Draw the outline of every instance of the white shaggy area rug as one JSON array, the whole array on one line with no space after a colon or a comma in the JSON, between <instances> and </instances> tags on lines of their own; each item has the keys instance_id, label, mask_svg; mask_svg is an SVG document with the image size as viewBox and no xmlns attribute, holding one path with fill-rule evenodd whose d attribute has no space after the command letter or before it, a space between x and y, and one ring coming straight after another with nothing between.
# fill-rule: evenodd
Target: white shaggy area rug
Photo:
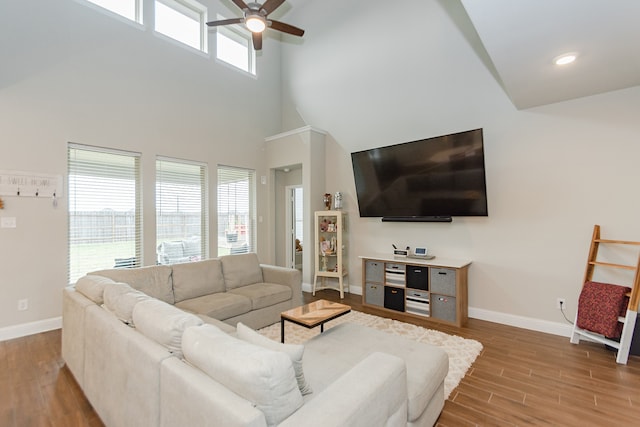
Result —
<instances>
[{"instance_id":1,"label":"white shaggy area rug","mask_svg":"<svg viewBox=\"0 0 640 427\"><path fill-rule=\"evenodd\" d=\"M395 320L355 311L349 313L329 322L324 325L325 330L340 323L349 322L359 324L386 332L400 335L406 338L438 346L445 350L449 358L449 371L445 379L444 392L446 399L459 383L484 347L478 341L448 334ZM310 329L285 321L285 332L286 342L301 344L320 333L320 327ZM280 322L258 330L261 334L279 342L280 338Z\"/></svg>"}]
</instances>

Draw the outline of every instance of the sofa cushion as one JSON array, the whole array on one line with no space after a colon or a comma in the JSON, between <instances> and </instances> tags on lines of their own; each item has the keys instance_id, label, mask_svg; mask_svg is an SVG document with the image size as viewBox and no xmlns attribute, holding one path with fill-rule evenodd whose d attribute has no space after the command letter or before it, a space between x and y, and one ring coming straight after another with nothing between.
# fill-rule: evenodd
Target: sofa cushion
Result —
<instances>
[{"instance_id":1,"label":"sofa cushion","mask_svg":"<svg viewBox=\"0 0 640 427\"><path fill-rule=\"evenodd\" d=\"M207 260L178 264L174 264L172 267L173 288L175 301L177 303L181 301L219 292L225 292L225 287L221 264L219 259L209 259Z\"/></svg>"},{"instance_id":2,"label":"sofa cushion","mask_svg":"<svg viewBox=\"0 0 640 427\"><path fill-rule=\"evenodd\" d=\"M303 368L304 345L285 344L279 343L264 336L240 322L238 322L236 332L238 338L242 340L259 346L265 348L276 351L280 351L288 355L292 362L296 376L297 383L302 395L306 395L312 393L312 389L305 379Z\"/></svg>"},{"instance_id":3,"label":"sofa cushion","mask_svg":"<svg viewBox=\"0 0 640 427\"><path fill-rule=\"evenodd\" d=\"M103 297L105 285L116 283L114 281L104 276L92 275L86 275L78 279L75 286L76 290L100 306L104 303Z\"/></svg>"},{"instance_id":4,"label":"sofa cushion","mask_svg":"<svg viewBox=\"0 0 640 427\"><path fill-rule=\"evenodd\" d=\"M266 349L235 338L210 325L186 328L182 343L185 360L197 367L214 379L253 404L262 411L269 426L277 425L298 409L304 402L297 384L291 360L286 354Z\"/></svg>"},{"instance_id":5,"label":"sofa cushion","mask_svg":"<svg viewBox=\"0 0 640 427\"><path fill-rule=\"evenodd\" d=\"M223 320L249 312L252 308L252 304L250 299L244 296L226 292L222 292L182 301L175 305L184 310L195 313L204 314L208 316L219 320Z\"/></svg>"},{"instance_id":6,"label":"sofa cushion","mask_svg":"<svg viewBox=\"0 0 640 427\"><path fill-rule=\"evenodd\" d=\"M171 304L175 303L173 292L171 275L173 269L169 266L148 266L150 267L131 268L113 269L97 271L91 274L107 277L115 281L127 283L134 288L143 292L148 295Z\"/></svg>"},{"instance_id":7,"label":"sofa cushion","mask_svg":"<svg viewBox=\"0 0 640 427\"><path fill-rule=\"evenodd\" d=\"M153 298L133 288L129 285L125 283L114 282L114 283L106 285L104 291L104 305L107 310L111 312L122 321L130 325L134 324L132 316L134 308L139 302Z\"/></svg>"},{"instance_id":8,"label":"sofa cushion","mask_svg":"<svg viewBox=\"0 0 640 427\"><path fill-rule=\"evenodd\" d=\"M222 267L226 288L228 290L243 286L259 283L263 281L262 272L257 255L254 253L248 253L244 254L230 255L221 257Z\"/></svg>"},{"instance_id":9,"label":"sofa cushion","mask_svg":"<svg viewBox=\"0 0 640 427\"><path fill-rule=\"evenodd\" d=\"M136 329L144 335L162 345L166 347L171 353L177 357L182 358L182 337L185 329L190 326L197 326L203 324L202 320L193 314L187 313L177 308L162 301L154 299L150 299L139 303L134 307L133 314L133 319Z\"/></svg>"},{"instance_id":10,"label":"sofa cushion","mask_svg":"<svg viewBox=\"0 0 640 427\"><path fill-rule=\"evenodd\" d=\"M227 291L231 293L244 296L251 300L252 308L254 310L270 306L282 302L290 300L292 296L292 291L290 287L278 284L268 283L259 283L240 287Z\"/></svg>"}]
</instances>

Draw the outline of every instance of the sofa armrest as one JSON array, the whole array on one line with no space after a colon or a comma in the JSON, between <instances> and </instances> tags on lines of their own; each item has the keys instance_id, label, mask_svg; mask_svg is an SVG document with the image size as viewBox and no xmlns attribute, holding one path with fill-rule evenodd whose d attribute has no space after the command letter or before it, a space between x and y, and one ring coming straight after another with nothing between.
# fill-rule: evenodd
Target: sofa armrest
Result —
<instances>
[{"instance_id":1,"label":"sofa armrest","mask_svg":"<svg viewBox=\"0 0 640 427\"><path fill-rule=\"evenodd\" d=\"M383 353L375 352L364 359L299 409L282 423L280 427L294 426L317 427L331 426L336 427L383 426L388 427L407 426L407 395L406 366L404 361L398 357Z\"/></svg>"},{"instance_id":2,"label":"sofa armrest","mask_svg":"<svg viewBox=\"0 0 640 427\"><path fill-rule=\"evenodd\" d=\"M292 307L296 307L303 304L302 295L302 281L301 272L296 269L264 264L260 264L263 276L263 281L267 283L274 283L289 286L292 290L292 299L293 303Z\"/></svg>"}]
</instances>

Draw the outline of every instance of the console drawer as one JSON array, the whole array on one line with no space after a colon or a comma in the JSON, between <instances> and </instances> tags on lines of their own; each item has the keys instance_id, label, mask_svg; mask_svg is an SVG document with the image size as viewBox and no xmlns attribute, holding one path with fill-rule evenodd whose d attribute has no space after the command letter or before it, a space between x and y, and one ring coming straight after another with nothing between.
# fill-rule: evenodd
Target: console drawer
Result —
<instances>
[{"instance_id":1,"label":"console drawer","mask_svg":"<svg viewBox=\"0 0 640 427\"><path fill-rule=\"evenodd\" d=\"M425 266L420 266L408 265L406 269L406 286L409 288L425 290L428 290L428 276L429 268Z\"/></svg>"},{"instance_id":2,"label":"console drawer","mask_svg":"<svg viewBox=\"0 0 640 427\"><path fill-rule=\"evenodd\" d=\"M441 295L437 295L432 293L430 303L431 313L432 317L454 323L456 322L456 298L451 296Z\"/></svg>"},{"instance_id":3,"label":"console drawer","mask_svg":"<svg viewBox=\"0 0 640 427\"><path fill-rule=\"evenodd\" d=\"M366 281L377 282L382 283L384 275L384 263L377 261L366 261L365 268L365 277Z\"/></svg>"},{"instance_id":4,"label":"console drawer","mask_svg":"<svg viewBox=\"0 0 640 427\"><path fill-rule=\"evenodd\" d=\"M456 271L452 269L442 268L430 268L430 280L431 292L434 293L452 296L456 296Z\"/></svg>"},{"instance_id":5,"label":"console drawer","mask_svg":"<svg viewBox=\"0 0 640 427\"><path fill-rule=\"evenodd\" d=\"M385 308L403 312L406 310L404 308L405 304L405 294L404 289L400 288L385 286L384 289L384 306Z\"/></svg>"},{"instance_id":6,"label":"console drawer","mask_svg":"<svg viewBox=\"0 0 640 427\"><path fill-rule=\"evenodd\" d=\"M385 284L405 287L406 268L405 264L385 263Z\"/></svg>"},{"instance_id":7,"label":"console drawer","mask_svg":"<svg viewBox=\"0 0 640 427\"><path fill-rule=\"evenodd\" d=\"M384 286L380 284L366 283L366 287L365 302L367 304L374 305L382 307L384 306Z\"/></svg>"}]
</instances>

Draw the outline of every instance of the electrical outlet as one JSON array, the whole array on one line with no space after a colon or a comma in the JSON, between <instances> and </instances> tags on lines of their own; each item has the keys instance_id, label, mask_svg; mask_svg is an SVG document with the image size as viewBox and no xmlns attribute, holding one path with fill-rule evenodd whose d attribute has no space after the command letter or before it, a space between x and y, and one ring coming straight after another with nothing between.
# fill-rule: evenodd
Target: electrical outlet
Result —
<instances>
[{"instance_id":1,"label":"electrical outlet","mask_svg":"<svg viewBox=\"0 0 640 427\"><path fill-rule=\"evenodd\" d=\"M28 310L28 299L22 299L18 300L18 311L24 311Z\"/></svg>"},{"instance_id":2,"label":"electrical outlet","mask_svg":"<svg viewBox=\"0 0 640 427\"><path fill-rule=\"evenodd\" d=\"M564 298L557 298L556 304L556 308L558 309L562 309L566 308L566 302Z\"/></svg>"}]
</instances>

